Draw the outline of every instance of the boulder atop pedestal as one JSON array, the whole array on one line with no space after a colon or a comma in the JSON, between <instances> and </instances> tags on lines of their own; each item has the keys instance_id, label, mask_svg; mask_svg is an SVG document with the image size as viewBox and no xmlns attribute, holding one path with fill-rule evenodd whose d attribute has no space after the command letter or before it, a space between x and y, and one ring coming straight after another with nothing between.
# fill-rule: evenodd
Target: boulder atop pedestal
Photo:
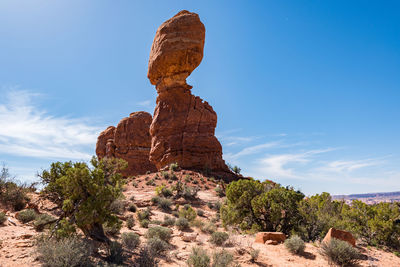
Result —
<instances>
[{"instance_id":1,"label":"boulder atop pedestal","mask_svg":"<svg viewBox=\"0 0 400 267\"><path fill-rule=\"evenodd\" d=\"M346 231L340 230L334 228L330 228L328 232L324 238L322 242L324 242L329 243L333 237L334 238L344 241L345 241L352 245L354 248L356 244L356 240L351 233Z\"/></svg>"}]
</instances>

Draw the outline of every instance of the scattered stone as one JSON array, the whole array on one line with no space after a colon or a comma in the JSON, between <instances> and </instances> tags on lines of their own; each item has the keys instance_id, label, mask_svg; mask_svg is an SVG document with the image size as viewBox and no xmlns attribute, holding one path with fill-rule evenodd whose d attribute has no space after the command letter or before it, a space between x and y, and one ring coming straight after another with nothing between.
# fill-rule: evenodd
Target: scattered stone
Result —
<instances>
[{"instance_id":1,"label":"scattered stone","mask_svg":"<svg viewBox=\"0 0 400 267\"><path fill-rule=\"evenodd\" d=\"M356 241L352 234L351 233L346 231L340 230L334 228L330 228L328 232L324 238L322 242L326 242L329 243L332 238L335 238L340 240L345 241L352 245L354 248L356 244Z\"/></svg>"},{"instance_id":2,"label":"scattered stone","mask_svg":"<svg viewBox=\"0 0 400 267\"><path fill-rule=\"evenodd\" d=\"M274 240L268 240L264 243L267 245L277 245L280 243L278 241Z\"/></svg>"},{"instance_id":3,"label":"scattered stone","mask_svg":"<svg viewBox=\"0 0 400 267\"><path fill-rule=\"evenodd\" d=\"M275 241L278 243L284 242L286 238L285 234L284 234L280 232L259 232L256 234L255 241L256 243L260 243L265 244L265 242L269 240L274 241Z\"/></svg>"},{"instance_id":4,"label":"scattered stone","mask_svg":"<svg viewBox=\"0 0 400 267\"><path fill-rule=\"evenodd\" d=\"M198 233L183 233L185 234L181 235L181 239L186 242L195 242L197 237Z\"/></svg>"}]
</instances>

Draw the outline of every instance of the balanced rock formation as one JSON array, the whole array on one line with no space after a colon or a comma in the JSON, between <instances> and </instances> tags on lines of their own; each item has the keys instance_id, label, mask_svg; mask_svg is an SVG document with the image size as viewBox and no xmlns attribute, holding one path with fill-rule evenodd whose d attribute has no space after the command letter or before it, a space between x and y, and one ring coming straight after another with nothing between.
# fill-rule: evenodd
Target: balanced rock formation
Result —
<instances>
[{"instance_id":1,"label":"balanced rock formation","mask_svg":"<svg viewBox=\"0 0 400 267\"><path fill-rule=\"evenodd\" d=\"M323 242L329 243L333 237L334 238L344 241L345 241L352 245L354 248L356 245L356 240L351 233L346 231L340 230L334 228L330 228L328 232L325 237L324 236Z\"/></svg>"},{"instance_id":2,"label":"balanced rock formation","mask_svg":"<svg viewBox=\"0 0 400 267\"><path fill-rule=\"evenodd\" d=\"M202 170L206 168L215 172L230 172L222 157L222 146L214 135L217 122L217 116L212 107L200 98L191 94L191 86L186 83L186 79L202 60L205 37L205 28L198 15L184 10L162 24L157 30L151 50L149 62L148 77L151 83L156 86L158 95L153 120L150 127L151 143L150 159L159 170L175 162L184 169L195 169Z\"/></svg>"},{"instance_id":3,"label":"balanced rock formation","mask_svg":"<svg viewBox=\"0 0 400 267\"><path fill-rule=\"evenodd\" d=\"M151 138L149 132L150 125L152 121L152 117L148 112L132 112L129 117L122 119L116 127L111 126L99 134L96 146L96 153L99 159L106 157L110 158L112 157L124 159L128 162L128 167L122 172L126 176L130 176L144 174L148 171L156 171L155 165L149 161L149 154L151 146Z\"/></svg>"}]
</instances>

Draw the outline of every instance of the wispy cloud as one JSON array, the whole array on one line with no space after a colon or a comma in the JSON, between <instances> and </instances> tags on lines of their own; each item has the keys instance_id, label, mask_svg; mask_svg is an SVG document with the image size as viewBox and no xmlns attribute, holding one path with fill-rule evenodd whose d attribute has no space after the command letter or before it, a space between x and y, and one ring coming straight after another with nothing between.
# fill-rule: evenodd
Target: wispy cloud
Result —
<instances>
[{"instance_id":1,"label":"wispy cloud","mask_svg":"<svg viewBox=\"0 0 400 267\"><path fill-rule=\"evenodd\" d=\"M363 168L371 166L375 166L381 164L383 160L377 159L367 159L365 160L337 160L329 162L324 166L318 169L329 172L333 172L340 173L346 172L350 172Z\"/></svg>"},{"instance_id":2,"label":"wispy cloud","mask_svg":"<svg viewBox=\"0 0 400 267\"><path fill-rule=\"evenodd\" d=\"M56 159L60 158L75 159L86 159L90 158L93 152L87 152L94 150L94 145L101 128L89 124L87 120L80 118L54 117L50 115L44 110L39 108L33 101L39 95L27 91L11 89L5 94L5 98L0 99L0 154L5 154L30 157L39 158L47 158Z\"/></svg>"},{"instance_id":3,"label":"wispy cloud","mask_svg":"<svg viewBox=\"0 0 400 267\"><path fill-rule=\"evenodd\" d=\"M238 158L249 155L255 154L266 150L267 149L278 146L281 143L278 141L274 142L269 142L252 146L247 147L236 153L230 155L231 158Z\"/></svg>"}]
</instances>

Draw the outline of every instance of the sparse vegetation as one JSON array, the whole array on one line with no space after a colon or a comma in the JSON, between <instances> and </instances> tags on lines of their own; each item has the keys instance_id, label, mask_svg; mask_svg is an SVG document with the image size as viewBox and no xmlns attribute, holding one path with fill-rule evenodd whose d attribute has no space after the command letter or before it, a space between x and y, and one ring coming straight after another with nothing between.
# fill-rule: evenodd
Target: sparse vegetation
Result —
<instances>
[{"instance_id":1,"label":"sparse vegetation","mask_svg":"<svg viewBox=\"0 0 400 267\"><path fill-rule=\"evenodd\" d=\"M171 172L176 171L177 171L179 166L178 167L178 163L171 163L169 167L169 169Z\"/></svg>"},{"instance_id":2,"label":"sparse vegetation","mask_svg":"<svg viewBox=\"0 0 400 267\"><path fill-rule=\"evenodd\" d=\"M299 236L295 235L287 239L286 239L284 243L286 248L292 253L295 254L301 254L304 252L305 248L305 244L304 242Z\"/></svg>"},{"instance_id":3,"label":"sparse vegetation","mask_svg":"<svg viewBox=\"0 0 400 267\"><path fill-rule=\"evenodd\" d=\"M148 229L146 236L149 239L154 238L158 238L164 241L168 242L172 237L172 230L166 227L159 226L155 226Z\"/></svg>"},{"instance_id":4,"label":"sparse vegetation","mask_svg":"<svg viewBox=\"0 0 400 267\"><path fill-rule=\"evenodd\" d=\"M179 211L179 217L181 217L187 219L188 221L192 221L197 217L197 213L196 212L192 207L191 205L187 204L186 203Z\"/></svg>"},{"instance_id":5,"label":"sparse vegetation","mask_svg":"<svg viewBox=\"0 0 400 267\"><path fill-rule=\"evenodd\" d=\"M128 229L132 229L133 228L135 224L135 220L133 216L129 216L127 219L126 224Z\"/></svg>"},{"instance_id":6,"label":"sparse vegetation","mask_svg":"<svg viewBox=\"0 0 400 267\"><path fill-rule=\"evenodd\" d=\"M127 232L129 233L123 233L122 236L122 244L126 247L131 250L135 249L140 243L140 239L138 234L131 232Z\"/></svg>"},{"instance_id":7,"label":"sparse vegetation","mask_svg":"<svg viewBox=\"0 0 400 267\"><path fill-rule=\"evenodd\" d=\"M5 213L4 212L0 212L0 225L4 224L4 223L7 219L7 217Z\"/></svg>"},{"instance_id":8,"label":"sparse vegetation","mask_svg":"<svg viewBox=\"0 0 400 267\"><path fill-rule=\"evenodd\" d=\"M35 230L40 231L42 231L45 227L49 227L50 226L50 222L55 222L55 218L48 214L44 213L36 216L35 219L34 226Z\"/></svg>"},{"instance_id":9,"label":"sparse vegetation","mask_svg":"<svg viewBox=\"0 0 400 267\"><path fill-rule=\"evenodd\" d=\"M200 209L197 209L197 215L203 217L204 215L204 211Z\"/></svg>"},{"instance_id":10,"label":"sparse vegetation","mask_svg":"<svg viewBox=\"0 0 400 267\"><path fill-rule=\"evenodd\" d=\"M328 259L329 263L334 263L340 266L355 265L359 261L361 256L359 251L347 242L333 238L330 242L322 242L320 250L320 254Z\"/></svg>"},{"instance_id":11,"label":"sparse vegetation","mask_svg":"<svg viewBox=\"0 0 400 267\"><path fill-rule=\"evenodd\" d=\"M227 267L231 265L234 261L233 255L229 252L223 249L224 250L218 251L213 253L213 262L211 266L212 267Z\"/></svg>"},{"instance_id":12,"label":"sparse vegetation","mask_svg":"<svg viewBox=\"0 0 400 267\"><path fill-rule=\"evenodd\" d=\"M37 249L38 254L38 258L44 267L82 267L91 266L90 257L92 251L92 247L90 243L86 240L75 237L71 237L58 240L56 239L44 239L38 240Z\"/></svg>"},{"instance_id":13,"label":"sparse vegetation","mask_svg":"<svg viewBox=\"0 0 400 267\"><path fill-rule=\"evenodd\" d=\"M122 215L125 210L125 206L124 202L120 199L117 199L113 201L110 206L110 210L113 214L117 214Z\"/></svg>"},{"instance_id":14,"label":"sparse vegetation","mask_svg":"<svg viewBox=\"0 0 400 267\"><path fill-rule=\"evenodd\" d=\"M226 196L225 195L225 192L223 188L219 186L216 186L218 187L214 187L216 188L214 189L217 194L217 196L222 197Z\"/></svg>"},{"instance_id":15,"label":"sparse vegetation","mask_svg":"<svg viewBox=\"0 0 400 267\"><path fill-rule=\"evenodd\" d=\"M0 171L0 202L6 206L10 207L16 211L22 210L26 205L29 200L26 193L30 191L34 191L34 184L27 186L23 184L19 184L10 174L8 169L4 164Z\"/></svg>"},{"instance_id":16,"label":"sparse vegetation","mask_svg":"<svg viewBox=\"0 0 400 267\"><path fill-rule=\"evenodd\" d=\"M253 263L257 261L260 251L259 249L252 249L250 250L251 262L253 262Z\"/></svg>"},{"instance_id":17,"label":"sparse vegetation","mask_svg":"<svg viewBox=\"0 0 400 267\"><path fill-rule=\"evenodd\" d=\"M140 249L139 256L136 261L137 265L141 267L156 267L157 265L157 261L155 257L155 256L150 249L149 245L146 246Z\"/></svg>"},{"instance_id":18,"label":"sparse vegetation","mask_svg":"<svg viewBox=\"0 0 400 267\"><path fill-rule=\"evenodd\" d=\"M146 219L140 221L140 226L144 228L147 228L150 223L150 221Z\"/></svg>"},{"instance_id":19,"label":"sparse vegetation","mask_svg":"<svg viewBox=\"0 0 400 267\"><path fill-rule=\"evenodd\" d=\"M175 224L179 230L184 230L189 228L189 221L185 218L181 217L176 220Z\"/></svg>"},{"instance_id":20,"label":"sparse vegetation","mask_svg":"<svg viewBox=\"0 0 400 267\"><path fill-rule=\"evenodd\" d=\"M175 225L176 219L174 217L166 216L165 215L164 220L161 225L164 226L171 226Z\"/></svg>"},{"instance_id":21,"label":"sparse vegetation","mask_svg":"<svg viewBox=\"0 0 400 267\"><path fill-rule=\"evenodd\" d=\"M210 265L210 258L207 253L203 248L199 247L193 247L191 253L188 258L187 263L189 267L209 267Z\"/></svg>"},{"instance_id":22,"label":"sparse vegetation","mask_svg":"<svg viewBox=\"0 0 400 267\"><path fill-rule=\"evenodd\" d=\"M137 208L135 204L131 203L128 208L129 211L135 213L137 210Z\"/></svg>"},{"instance_id":23,"label":"sparse vegetation","mask_svg":"<svg viewBox=\"0 0 400 267\"><path fill-rule=\"evenodd\" d=\"M118 223L107 224L106 222L103 226L105 233L112 236L115 236L119 234L122 226L122 222L120 221L116 222Z\"/></svg>"},{"instance_id":24,"label":"sparse vegetation","mask_svg":"<svg viewBox=\"0 0 400 267\"><path fill-rule=\"evenodd\" d=\"M215 231L217 232L212 233L211 237L210 242L218 246L223 246L225 242L229 239L229 234L225 232L221 232Z\"/></svg>"},{"instance_id":25,"label":"sparse vegetation","mask_svg":"<svg viewBox=\"0 0 400 267\"><path fill-rule=\"evenodd\" d=\"M107 260L112 263L118 264L122 264L124 260L123 250L122 246L119 242L115 241L113 241L109 244L108 249L108 253Z\"/></svg>"},{"instance_id":26,"label":"sparse vegetation","mask_svg":"<svg viewBox=\"0 0 400 267\"><path fill-rule=\"evenodd\" d=\"M147 244L147 245L151 254L152 255L156 255L165 251L169 248L169 244L165 241L157 237L155 237L148 239Z\"/></svg>"},{"instance_id":27,"label":"sparse vegetation","mask_svg":"<svg viewBox=\"0 0 400 267\"><path fill-rule=\"evenodd\" d=\"M25 209L27 210L23 210L18 213L17 214L16 218L23 223L26 223L35 220L37 213L32 209Z\"/></svg>"},{"instance_id":28,"label":"sparse vegetation","mask_svg":"<svg viewBox=\"0 0 400 267\"><path fill-rule=\"evenodd\" d=\"M212 233L216 232L217 228L214 223L210 222L206 224L202 227L201 226L201 231L208 234L214 234Z\"/></svg>"}]
</instances>

